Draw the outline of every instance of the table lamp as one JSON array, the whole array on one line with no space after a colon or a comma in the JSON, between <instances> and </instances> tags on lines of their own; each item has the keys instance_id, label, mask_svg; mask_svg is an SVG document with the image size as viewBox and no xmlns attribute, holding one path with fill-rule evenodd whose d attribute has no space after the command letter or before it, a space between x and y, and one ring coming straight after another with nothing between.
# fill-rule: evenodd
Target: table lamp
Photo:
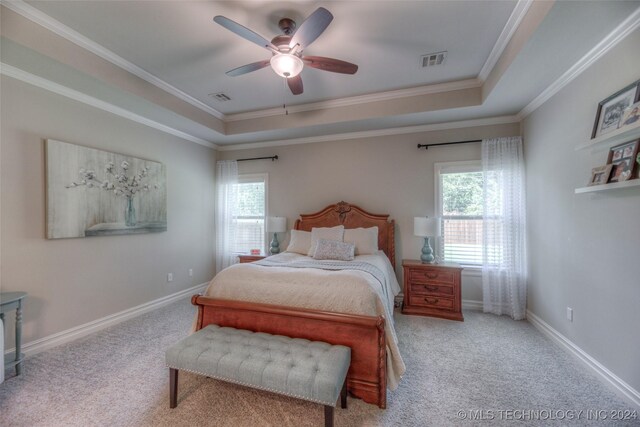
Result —
<instances>
[{"instance_id":1,"label":"table lamp","mask_svg":"<svg viewBox=\"0 0 640 427\"><path fill-rule=\"evenodd\" d=\"M267 231L273 233L273 238L270 244L270 254L273 255L280 253L279 242L277 238L277 233L281 233L286 231L286 217L279 217L269 217L267 225Z\"/></svg>"},{"instance_id":2,"label":"table lamp","mask_svg":"<svg viewBox=\"0 0 640 427\"><path fill-rule=\"evenodd\" d=\"M421 259L422 263L433 263L435 259L430 243L430 237L436 237L439 233L439 222L438 218L418 217L414 217L414 236L424 237L424 245L422 249Z\"/></svg>"}]
</instances>

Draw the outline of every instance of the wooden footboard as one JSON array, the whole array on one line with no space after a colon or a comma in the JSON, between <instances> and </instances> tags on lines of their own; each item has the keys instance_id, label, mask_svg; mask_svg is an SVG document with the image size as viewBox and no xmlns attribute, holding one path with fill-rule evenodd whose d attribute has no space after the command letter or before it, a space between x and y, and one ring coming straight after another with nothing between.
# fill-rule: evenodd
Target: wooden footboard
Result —
<instances>
[{"instance_id":1,"label":"wooden footboard","mask_svg":"<svg viewBox=\"0 0 640 427\"><path fill-rule=\"evenodd\" d=\"M384 319L381 315L377 317L327 312L314 310L218 299L194 295L191 302L198 307L197 330L211 324L312 340L347 346L351 348L351 364L348 375L348 390L352 395L382 408L386 408L386 345L384 331Z\"/></svg>"}]
</instances>

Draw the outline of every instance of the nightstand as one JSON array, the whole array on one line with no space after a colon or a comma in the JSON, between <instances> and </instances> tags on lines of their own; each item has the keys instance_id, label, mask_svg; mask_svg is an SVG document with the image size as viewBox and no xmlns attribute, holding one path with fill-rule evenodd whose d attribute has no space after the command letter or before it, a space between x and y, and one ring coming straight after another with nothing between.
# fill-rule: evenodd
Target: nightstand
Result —
<instances>
[{"instance_id":1,"label":"nightstand","mask_svg":"<svg viewBox=\"0 0 640 427\"><path fill-rule=\"evenodd\" d=\"M260 260L264 259L267 255L239 255L239 263L249 263Z\"/></svg>"},{"instance_id":2,"label":"nightstand","mask_svg":"<svg viewBox=\"0 0 640 427\"><path fill-rule=\"evenodd\" d=\"M452 263L432 264L425 264L417 260L403 260L404 286L404 301L402 309L402 314L413 314L438 317L453 320L464 321L461 306L461 274L462 268L457 264Z\"/></svg>"}]
</instances>

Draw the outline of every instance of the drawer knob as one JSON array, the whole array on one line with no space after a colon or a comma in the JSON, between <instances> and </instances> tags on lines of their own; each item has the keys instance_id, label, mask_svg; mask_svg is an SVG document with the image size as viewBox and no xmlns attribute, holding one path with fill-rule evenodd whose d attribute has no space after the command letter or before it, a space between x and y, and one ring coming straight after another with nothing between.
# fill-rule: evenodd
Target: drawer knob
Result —
<instances>
[{"instance_id":1,"label":"drawer knob","mask_svg":"<svg viewBox=\"0 0 640 427\"><path fill-rule=\"evenodd\" d=\"M426 297L424 298L425 302L426 302L430 304L437 304L439 300L438 298L428 298Z\"/></svg>"},{"instance_id":2,"label":"drawer knob","mask_svg":"<svg viewBox=\"0 0 640 427\"><path fill-rule=\"evenodd\" d=\"M438 277L438 273L427 273L429 272L425 273L426 277L431 278L429 279L434 279Z\"/></svg>"},{"instance_id":3,"label":"drawer knob","mask_svg":"<svg viewBox=\"0 0 640 427\"><path fill-rule=\"evenodd\" d=\"M438 286L434 286L424 285L425 290L427 290L433 292L438 290Z\"/></svg>"}]
</instances>

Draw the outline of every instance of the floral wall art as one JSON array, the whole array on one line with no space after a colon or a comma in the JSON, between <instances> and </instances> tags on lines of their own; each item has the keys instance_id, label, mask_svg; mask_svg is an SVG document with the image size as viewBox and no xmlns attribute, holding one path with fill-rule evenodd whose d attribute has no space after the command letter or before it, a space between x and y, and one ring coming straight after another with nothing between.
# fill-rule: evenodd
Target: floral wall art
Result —
<instances>
[{"instance_id":1,"label":"floral wall art","mask_svg":"<svg viewBox=\"0 0 640 427\"><path fill-rule=\"evenodd\" d=\"M166 173L164 164L53 140L46 140L47 175L47 238L51 239L62 238L159 232L167 230L166 207Z\"/></svg>"}]
</instances>

